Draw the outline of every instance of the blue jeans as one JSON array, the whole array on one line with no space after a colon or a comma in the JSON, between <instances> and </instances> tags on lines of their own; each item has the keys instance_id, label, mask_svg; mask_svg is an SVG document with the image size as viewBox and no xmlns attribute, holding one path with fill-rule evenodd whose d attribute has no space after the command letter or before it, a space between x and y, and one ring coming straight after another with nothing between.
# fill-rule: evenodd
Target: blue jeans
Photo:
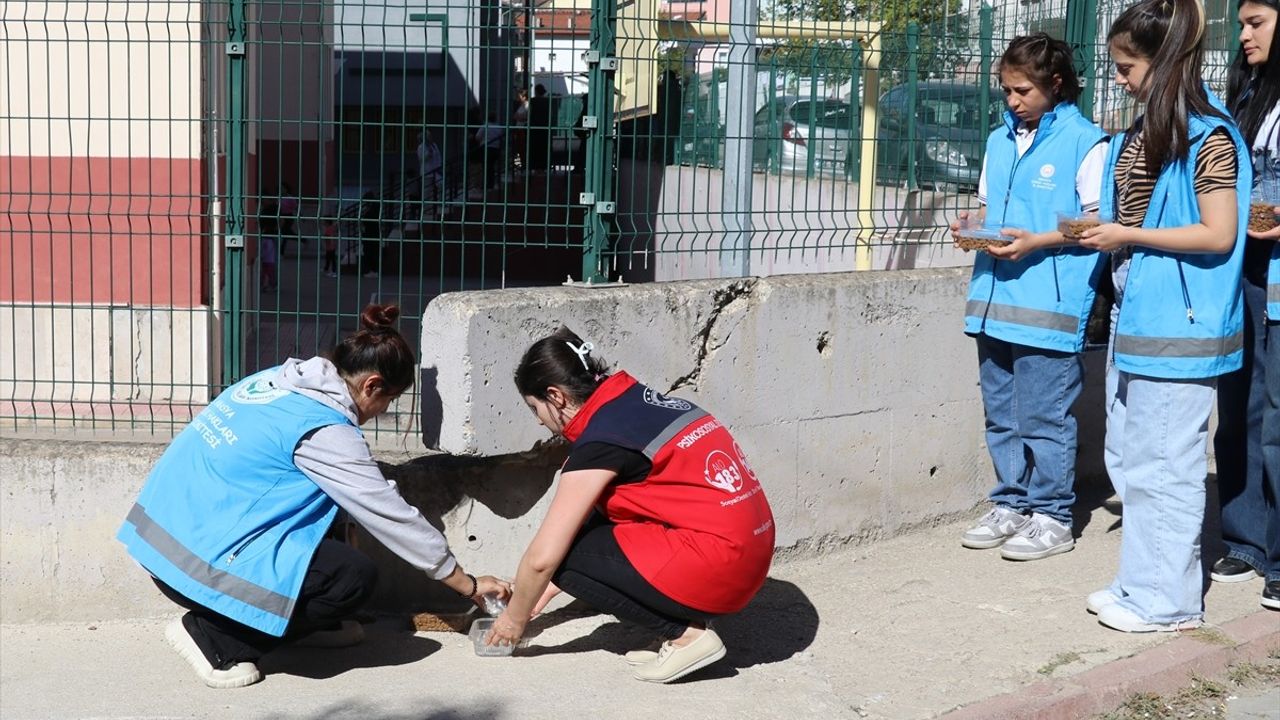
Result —
<instances>
[{"instance_id":1,"label":"blue jeans","mask_svg":"<svg viewBox=\"0 0 1280 720\"><path fill-rule=\"evenodd\" d=\"M1268 518L1277 513L1274 501L1268 501L1264 487L1262 431L1267 375L1266 323L1264 317L1266 302L1266 273L1271 243L1250 240L1247 248L1243 281L1245 312L1244 343L1244 360L1242 368L1221 377L1218 386L1218 427L1214 437L1223 539L1227 547L1227 555L1245 562L1259 571L1265 571L1269 546L1280 556L1280 547L1268 542ZM1272 375L1280 374L1280 365L1276 365ZM1273 569L1280 575L1280 564Z\"/></svg>"},{"instance_id":2,"label":"blue jeans","mask_svg":"<svg viewBox=\"0 0 1280 720\"><path fill-rule=\"evenodd\" d=\"M994 504L1020 511L1044 514L1070 527L1072 523L1071 509L1075 499L1074 489L1077 442L1077 422L1070 409L1082 391L1083 359L1079 354L1044 350L977 335L980 378L986 421L986 438L993 462L997 483L989 497Z\"/></svg>"},{"instance_id":3,"label":"blue jeans","mask_svg":"<svg viewBox=\"0 0 1280 720\"><path fill-rule=\"evenodd\" d=\"M1119 604L1149 623L1167 624L1198 618L1203 614L1200 544L1206 491L1208 423L1214 403L1216 379L1180 380L1147 377L1118 370L1114 363L1114 327L1122 304L1127 262L1116 269L1117 303L1112 312L1112 337L1108 355L1106 384L1107 404L1105 462L1111 481L1123 504L1123 523L1119 569L1109 589L1119 599Z\"/></svg>"},{"instance_id":4,"label":"blue jeans","mask_svg":"<svg viewBox=\"0 0 1280 720\"><path fill-rule=\"evenodd\" d=\"M1266 534L1267 557L1263 571L1268 582L1280 579L1280 323L1272 322L1266 324L1265 363L1271 370L1265 377L1265 390L1266 400L1263 412L1261 441L1266 487L1269 492L1267 510L1268 522Z\"/></svg>"}]
</instances>

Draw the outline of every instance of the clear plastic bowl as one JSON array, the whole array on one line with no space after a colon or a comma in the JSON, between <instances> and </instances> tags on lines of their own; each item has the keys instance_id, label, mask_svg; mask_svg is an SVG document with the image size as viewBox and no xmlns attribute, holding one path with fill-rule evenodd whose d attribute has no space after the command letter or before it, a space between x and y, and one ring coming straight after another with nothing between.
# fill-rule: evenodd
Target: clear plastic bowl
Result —
<instances>
[{"instance_id":1,"label":"clear plastic bowl","mask_svg":"<svg viewBox=\"0 0 1280 720\"><path fill-rule=\"evenodd\" d=\"M477 618L470 627L469 636L473 644L475 655L482 657L506 657L511 655L514 649L514 645L487 645L484 640L495 622L495 618Z\"/></svg>"},{"instance_id":2,"label":"clear plastic bowl","mask_svg":"<svg viewBox=\"0 0 1280 720\"><path fill-rule=\"evenodd\" d=\"M1059 213L1057 227L1066 239L1079 240L1083 232L1088 229L1109 222L1110 218L1105 218L1094 212L1088 213Z\"/></svg>"}]
</instances>

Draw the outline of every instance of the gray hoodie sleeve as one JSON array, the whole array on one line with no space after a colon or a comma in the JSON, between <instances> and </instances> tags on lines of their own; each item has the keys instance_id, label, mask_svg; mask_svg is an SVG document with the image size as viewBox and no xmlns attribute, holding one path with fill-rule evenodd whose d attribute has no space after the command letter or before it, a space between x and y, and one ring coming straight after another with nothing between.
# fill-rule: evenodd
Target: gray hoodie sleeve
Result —
<instances>
[{"instance_id":1,"label":"gray hoodie sleeve","mask_svg":"<svg viewBox=\"0 0 1280 720\"><path fill-rule=\"evenodd\" d=\"M440 580L453 572L457 564L443 535L399 494L396 484L383 476L371 454L367 443L356 428L348 425L331 425L319 429L301 441L293 454L296 465L360 525L390 550L434 579Z\"/></svg>"}]
</instances>

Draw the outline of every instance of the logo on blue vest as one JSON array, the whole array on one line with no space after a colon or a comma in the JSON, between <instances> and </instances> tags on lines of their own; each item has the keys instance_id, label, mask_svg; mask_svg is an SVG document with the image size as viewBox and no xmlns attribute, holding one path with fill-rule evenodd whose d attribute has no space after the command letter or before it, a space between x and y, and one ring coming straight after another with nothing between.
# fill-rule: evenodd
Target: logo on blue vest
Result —
<instances>
[{"instance_id":1,"label":"logo on blue vest","mask_svg":"<svg viewBox=\"0 0 1280 720\"><path fill-rule=\"evenodd\" d=\"M676 398L668 398L650 388L645 388L643 395L643 399L646 403L654 406L677 411L689 411L693 406L687 401Z\"/></svg>"},{"instance_id":2,"label":"logo on blue vest","mask_svg":"<svg viewBox=\"0 0 1280 720\"><path fill-rule=\"evenodd\" d=\"M244 404L266 404L286 395L290 391L275 387L268 378L262 378L245 383L232 392L232 400Z\"/></svg>"}]
</instances>

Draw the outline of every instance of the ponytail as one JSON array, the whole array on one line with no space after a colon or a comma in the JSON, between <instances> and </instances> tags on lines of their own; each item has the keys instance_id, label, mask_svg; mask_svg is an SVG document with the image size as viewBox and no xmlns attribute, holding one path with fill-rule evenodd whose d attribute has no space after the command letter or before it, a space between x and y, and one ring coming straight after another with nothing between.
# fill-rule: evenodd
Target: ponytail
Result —
<instances>
[{"instance_id":1,"label":"ponytail","mask_svg":"<svg viewBox=\"0 0 1280 720\"><path fill-rule=\"evenodd\" d=\"M525 352L515 372L514 379L520 395L545 400L548 388L555 386L561 389L577 404L585 403L607 376L608 365L604 360L592 354L594 347L567 328L562 326L553 334L537 341Z\"/></svg>"},{"instance_id":2,"label":"ponytail","mask_svg":"<svg viewBox=\"0 0 1280 720\"><path fill-rule=\"evenodd\" d=\"M1145 163L1148 172L1156 176L1168 162L1187 158L1189 153L1188 115L1227 117L1210 103L1201 74L1205 17L1203 5L1197 0L1143 0L1124 11L1112 25L1107 37L1109 43L1131 54L1149 60L1150 66L1139 91L1145 93L1146 107L1143 122Z\"/></svg>"},{"instance_id":3,"label":"ponytail","mask_svg":"<svg viewBox=\"0 0 1280 720\"><path fill-rule=\"evenodd\" d=\"M399 308L394 305L368 304L361 313L362 329L344 339L331 350L329 358L344 378L351 378L366 372L375 372L384 379L383 394L398 395L413 384L416 372L416 364L412 351L407 342L394 326L399 316Z\"/></svg>"}]
</instances>

